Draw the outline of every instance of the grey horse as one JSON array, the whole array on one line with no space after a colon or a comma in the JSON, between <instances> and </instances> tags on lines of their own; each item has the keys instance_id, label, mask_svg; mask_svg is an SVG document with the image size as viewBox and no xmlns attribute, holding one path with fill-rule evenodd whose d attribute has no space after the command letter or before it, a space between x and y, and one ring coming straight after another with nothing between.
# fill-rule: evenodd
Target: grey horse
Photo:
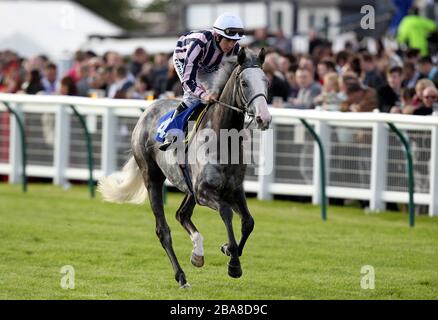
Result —
<instances>
[{"instance_id":1,"label":"grey horse","mask_svg":"<svg viewBox=\"0 0 438 320\"><path fill-rule=\"evenodd\" d=\"M121 173L116 173L100 180L98 188L105 201L120 203L126 202L141 203L148 197L156 220L156 233L169 258L175 273L175 279L182 288L190 287L173 249L170 230L164 214L162 188L166 178L186 196L176 213L176 218L189 234L193 244L191 259L192 264L202 268L204 261L203 238L191 220L192 213L196 204L209 207L219 212L227 230L228 242L221 247L222 252L229 256L228 275L238 279L242 274L240 259L244 246L254 227L254 221L247 206L243 183L246 167L240 155L238 163L208 162L195 160L188 164L184 163L187 170L184 176L177 149L162 152L158 148L159 144L155 139L158 121L164 114L178 105L178 100L157 100L145 110L134 129L131 142L133 156L128 160ZM217 102L209 105L193 136L192 141L200 137L205 130L219 136L221 130L243 130L246 113L254 118L258 128L264 130L269 128L271 117L268 111L266 97L268 82L262 69L265 53L263 48L258 55L247 49L241 49L236 62L231 69L231 74L222 75L225 84ZM241 218L241 238L238 244L235 238L232 225L233 208ZM188 148L188 156L199 151L195 148ZM241 156L242 144L239 138L238 148ZM219 140L217 150L221 150ZM214 156L220 157L219 153Z\"/></svg>"}]
</instances>

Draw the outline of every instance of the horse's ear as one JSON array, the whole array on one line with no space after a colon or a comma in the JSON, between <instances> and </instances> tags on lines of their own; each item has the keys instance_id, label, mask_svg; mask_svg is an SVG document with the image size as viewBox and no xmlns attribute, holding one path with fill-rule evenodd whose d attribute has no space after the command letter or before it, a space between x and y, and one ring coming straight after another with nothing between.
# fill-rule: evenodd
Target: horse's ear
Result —
<instances>
[{"instance_id":1,"label":"horse's ear","mask_svg":"<svg viewBox=\"0 0 438 320\"><path fill-rule=\"evenodd\" d=\"M239 50L238 57L238 61L239 65L242 65L246 59L246 53L244 48L243 47Z\"/></svg>"},{"instance_id":2,"label":"horse's ear","mask_svg":"<svg viewBox=\"0 0 438 320\"><path fill-rule=\"evenodd\" d=\"M261 64L263 65L265 59L266 51L265 53L265 48L262 48L260 51L258 56Z\"/></svg>"}]
</instances>

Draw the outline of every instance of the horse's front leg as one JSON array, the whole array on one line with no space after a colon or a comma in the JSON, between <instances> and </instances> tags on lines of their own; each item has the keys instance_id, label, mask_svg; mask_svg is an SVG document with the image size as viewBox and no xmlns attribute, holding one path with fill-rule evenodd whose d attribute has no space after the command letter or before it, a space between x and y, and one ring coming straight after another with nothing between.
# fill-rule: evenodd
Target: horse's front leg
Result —
<instances>
[{"instance_id":1,"label":"horse's front leg","mask_svg":"<svg viewBox=\"0 0 438 320\"><path fill-rule=\"evenodd\" d=\"M197 198L200 204L207 206L219 212L227 230L228 242L226 250L229 256L231 256L228 266L228 273L230 277L237 278L241 277L242 273L239 257L239 249L235 237L232 224L233 210L229 203L223 200L216 191L221 183L221 180L218 176L217 179L213 179L214 174L210 172L210 182L203 181L198 184L196 189L197 191Z\"/></svg>"},{"instance_id":2,"label":"horse's front leg","mask_svg":"<svg viewBox=\"0 0 438 320\"><path fill-rule=\"evenodd\" d=\"M249 236L252 232L254 228L255 223L253 217L252 217L248 208L246 199L245 194L242 188L241 188L235 192L235 202L233 206L235 210L239 215L241 219L241 238L238 247L238 252L239 256L241 256L246 242Z\"/></svg>"},{"instance_id":3,"label":"horse's front leg","mask_svg":"<svg viewBox=\"0 0 438 320\"><path fill-rule=\"evenodd\" d=\"M232 220L233 212L230 205L223 203L219 206L219 210L221 217L224 222L227 231L228 239L227 251L231 257L228 266L228 275L234 278L238 278L242 276L242 271L239 258L239 249L235 238L233 229L232 224Z\"/></svg>"}]
</instances>

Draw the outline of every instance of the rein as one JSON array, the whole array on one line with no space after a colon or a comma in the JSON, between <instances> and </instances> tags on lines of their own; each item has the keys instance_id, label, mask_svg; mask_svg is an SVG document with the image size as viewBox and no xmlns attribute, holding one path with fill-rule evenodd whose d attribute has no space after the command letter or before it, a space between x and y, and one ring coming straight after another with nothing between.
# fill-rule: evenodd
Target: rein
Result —
<instances>
[{"instance_id":1,"label":"rein","mask_svg":"<svg viewBox=\"0 0 438 320\"><path fill-rule=\"evenodd\" d=\"M241 109L237 107L235 107L229 104L222 102L218 100L214 99L213 101L216 103L217 103L223 106L231 109L240 113L246 113L246 110Z\"/></svg>"}]
</instances>

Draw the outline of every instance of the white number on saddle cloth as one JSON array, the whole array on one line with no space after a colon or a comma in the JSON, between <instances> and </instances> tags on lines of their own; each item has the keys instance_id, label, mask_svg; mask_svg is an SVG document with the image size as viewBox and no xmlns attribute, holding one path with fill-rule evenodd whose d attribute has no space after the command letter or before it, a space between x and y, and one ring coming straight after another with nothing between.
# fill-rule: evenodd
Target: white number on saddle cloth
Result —
<instances>
[{"instance_id":1,"label":"white number on saddle cloth","mask_svg":"<svg viewBox=\"0 0 438 320\"><path fill-rule=\"evenodd\" d=\"M164 138L166 134L167 131L166 130L168 126L172 120L172 117L168 118L168 119L161 123L157 129L157 133L160 138Z\"/></svg>"}]
</instances>

